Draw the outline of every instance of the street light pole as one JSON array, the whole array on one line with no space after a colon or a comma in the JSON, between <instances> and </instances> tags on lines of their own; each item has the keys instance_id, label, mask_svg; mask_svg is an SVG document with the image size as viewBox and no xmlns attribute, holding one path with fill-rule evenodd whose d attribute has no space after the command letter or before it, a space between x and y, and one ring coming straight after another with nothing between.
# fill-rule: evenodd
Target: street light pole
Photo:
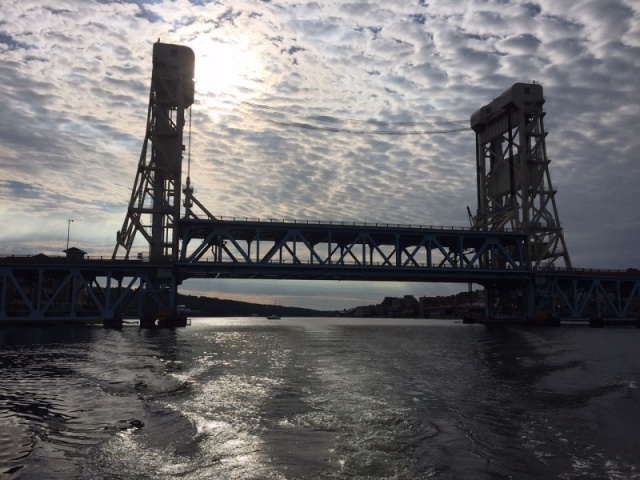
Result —
<instances>
[{"instance_id":1,"label":"street light pole","mask_svg":"<svg viewBox=\"0 0 640 480\"><path fill-rule=\"evenodd\" d=\"M70 231L70 224L75 221L73 219L69 219L67 220L68 224L67 241L66 246L67 250L69 249L69 245Z\"/></svg>"}]
</instances>

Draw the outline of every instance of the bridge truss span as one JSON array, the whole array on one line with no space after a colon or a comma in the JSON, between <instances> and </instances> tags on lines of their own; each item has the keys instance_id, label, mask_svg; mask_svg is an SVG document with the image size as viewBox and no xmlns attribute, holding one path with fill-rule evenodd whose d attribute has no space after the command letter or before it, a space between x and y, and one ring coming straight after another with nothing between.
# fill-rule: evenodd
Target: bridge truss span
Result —
<instances>
[{"instance_id":1,"label":"bridge truss span","mask_svg":"<svg viewBox=\"0 0 640 480\"><path fill-rule=\"evenodd\" d=\"M180 223L182 247L179 264L186 277L289 278L311 279L433 281L469 282L524 277L529 274L524 267L526 235L505 231L490 233L461 228L406 227L399 226L357 225L329 223L278 222L243 220L198 220L182 219Z\"/></svg>"},{"instance_id":2,"label":"bridge truss span","mask_svg":"<svg viewBox=\"0 0 640 480\"><path fill-rule=\"evenodd\" d=\"M168 303L167 292L176 291L176 278L171 264L145 262L137 260L102 260L38 255L31 257L0 257L0 324L13 321L32 322L99 322L108 325L121 326L124 314L135 317L154 314Z\"/></svg>"},{"instance_id":3,"label":"bridge truss span","mask_svg":"<svg viewBox=\"0 0 640 480\"><path fill-rule=\"evenodd\" d=\"M636 321L640 316L640 279L637 270L619 271L585 270L559 270L542 273L536 277L536 312L548 312L555 317L571 320L590 318L595 318Z\"/></svg>"}]
</instances>

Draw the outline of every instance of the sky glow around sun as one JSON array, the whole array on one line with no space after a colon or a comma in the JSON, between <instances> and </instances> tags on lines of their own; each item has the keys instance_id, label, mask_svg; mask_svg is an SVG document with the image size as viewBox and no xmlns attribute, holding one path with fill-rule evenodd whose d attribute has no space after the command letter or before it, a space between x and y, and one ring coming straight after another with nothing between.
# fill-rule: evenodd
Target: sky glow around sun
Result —
<instances>
[{"instance_id":1,"label":"sky glow around sun","mask_svg":"<svg viewBox=\"0 0 640 480\"><path fill-rule=\"evenodd\" d=\"M196 54L196 62L195 77L197 93L201 95L218 95L223 96L228 95L237 97L255 88L257 79L261 77L261 69L260 60L243 44L231 44L208 40L192 46Z\"/></svg>"},{"instance_id":2,"label":"sky glow around sun","mask_svg":"<svg viewBox=\"0 0 640 480\"><path fill-rule=\"evenodd\" d=\"M251 100L260 94L265 74L260 58L252 48L250 43L243 39L239 39L235 42L226 42L220 39L203 36L189 45L195 51L195 66L196 103L208 117L213 124L217 124L224 118L224 114L237 105Z\"/></svg>"}]
</instances>

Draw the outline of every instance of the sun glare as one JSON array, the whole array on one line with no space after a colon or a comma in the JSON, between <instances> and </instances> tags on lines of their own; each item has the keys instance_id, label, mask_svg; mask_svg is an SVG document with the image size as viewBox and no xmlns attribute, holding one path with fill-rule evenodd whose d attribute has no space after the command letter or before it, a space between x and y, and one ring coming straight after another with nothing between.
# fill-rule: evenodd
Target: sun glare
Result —
<instances>
[{"instance_id":1,"label":"sun glare","mask_svg":"<svg viewBox=\"0 0 640 480\"><path fill-rule=\"evenodd\" d=\"M220 43L212 43L197 47L195 72L196 90L203 95L217 95L245 96L247 89L251 90L253 82L259 75L261 68L260 63L254 54L249 50L241 45Z\"/></svg>"}]
</instances>

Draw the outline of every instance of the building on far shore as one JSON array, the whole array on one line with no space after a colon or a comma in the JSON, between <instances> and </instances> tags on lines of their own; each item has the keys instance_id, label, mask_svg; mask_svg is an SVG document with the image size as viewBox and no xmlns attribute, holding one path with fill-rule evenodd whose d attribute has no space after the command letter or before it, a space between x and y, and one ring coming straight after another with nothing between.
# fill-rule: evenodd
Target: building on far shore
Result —
<instances>
[{"instance_id":1,"label":"building on far shore","mask_svg":"<svg viewBox=\"0 0 640 480\"><path fill-rule=\"evenodd\" d=\"M382 303L376 305L360 306L342 312L342 316L362 317L407 318L461 318L471 310L484 305L484 292L480 290L468 292L461 292L455 295L430 297L424 296L417 299L412 295L406 295L402 297L385 297Z\"/></svg>"}]
</instances>

